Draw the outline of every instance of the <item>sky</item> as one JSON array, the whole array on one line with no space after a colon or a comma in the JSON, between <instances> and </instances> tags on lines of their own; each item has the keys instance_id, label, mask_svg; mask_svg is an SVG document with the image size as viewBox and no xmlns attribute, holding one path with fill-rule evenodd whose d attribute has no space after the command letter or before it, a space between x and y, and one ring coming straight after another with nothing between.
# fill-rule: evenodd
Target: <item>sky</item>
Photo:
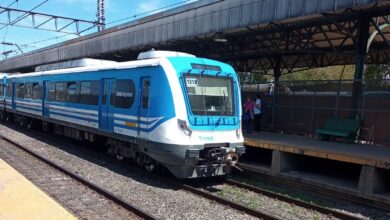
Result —
<instances>
[{"instance_id":1,"label":"sky","mask_svg":"<svg viewBox=\"0 0 390 220\"><path fill-rule=\"evenodd\" d=\"M3 52L13 51L6 56L10 57L24 53L77 37L75 34L69 34L21 27L17 27L13 25L4 25L8 20L8 15L0 10L0 42L10 43L19 45L17 46L0 44L0 60L6 58ZM53 15L81 19L91 21L96 21L97 4L97 0L4 0L0 0L0 7L6 7L28 11L34 9L33 12L36 12ZM134 20L134 18L138 18L193 2L198 0L105 0L105 7L106 27L110 27ZM31 17L27 17L17 22L16 25L28 26L32 26L32 21ZM22 13L11 13L11 21L22 18L26 15ZM54 29L54 21L50 21L42 26L42 28L50 29ZM64 31L75 32L75 24L64 29ZM43 17L35 17L36 24L40 22L45 21ZM80 35L96 32L96 27ZM59 19L58 26L66 25L65 21ZM90 26L80 25L81 30Z\"/></svg>"}]
</instances>

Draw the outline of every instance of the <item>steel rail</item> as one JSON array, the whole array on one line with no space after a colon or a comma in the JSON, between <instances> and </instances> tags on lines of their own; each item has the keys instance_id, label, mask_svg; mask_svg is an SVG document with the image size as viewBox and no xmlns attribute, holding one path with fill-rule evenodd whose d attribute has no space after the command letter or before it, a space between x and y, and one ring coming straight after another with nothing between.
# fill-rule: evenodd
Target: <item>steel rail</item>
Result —
<instances>
[{"instance_id":1,"label":"steel rail","mask_svg":"<svg viewBox=\"0 0 390 220\"><path fill-rule=\"evenodd\" d=\"M276 217L271 214L261 211L256 210L239 204L229 200L216 196L212 194L185 184L181 184L180 187L181 188L194 194L201 196L205 198L219 203L223 205L227 206L255 217L267 220L281 220L281 218Z\"/></svg>"},{"instance_id":2,"label":"steel rail","mask_svg":"<svg viewBox=\"0 0 390 220\"><path fill-rule=\"evenodd\" d=\"M0 134L0 138L24 151L38 159L51 166L85 185L119 205L128 210L132 212L141 218L148 220L154 220L159 219L151 215L139 208L129 203L107 191L92 183L80 176L41 156L18 143ZM132 168L139 170L149 176L167 184L175 186L178 188L196 195L207 199L247 214L252 216L266 220L281 220L281 218L276 217L270 214L252 209L229 200L224 199L207 192L188 185L172 179L166 178L162 176L155 174L147 172L144 170L137 167Z\"/></svg>"},{"instance_id":3,"label":"steel rail","mask_svg":"<svg viewBox=\"0 0 390 220\"><path fill-rule=\"evenodd\" d=\"M331 215L338 218L348 220L360 220L364 219L350 214L344 213L334 210L325 207L310 203L300 200L295 199L267 190L252 186L233 180L229 178L226 178L225 181L226 184L234 186L241 188L260 194L264 195L268 197L276 199L292 204L308 209L314 210L320 213L327 215Z\"/></svg>"},{"instance_id":4,"label":"steel rail","mask_svg":"<svg viewBox=\"0 0 390 220\"><path fill-rule=\"evenodd\" d=\"M332 190L328 188L324 188L309 184L303 183L288 179L284 179L283 177L279 177L261 173L254 171L244 169L246 177L257 177L263 180L265 180L274 184L283 185L300 189L305 191L312 192L323 195L349 202L362 205L380 209L389 212L390 208L387 204L384 204L379 201L367 198L361 197L357 195L353 195L335 190Z\"/></svg>"},{"instance_id":5,"label":"steel rail","mask_svg":"<svg viewBox=\"0 0 390 220\"><path fill-rule=\"evenodd\" d=\"M254 217L259 218L266 220L280 220L282 219L271 214L261 211L256 210L242 205L229 200L225 199L202 190L181 182L177 180L171 179L155 174L151 173L147 173L147 175L149 175L154 178L158 179L159 181L164 182L167 184L172 185L178 188L196 195L207 199L239 211L243 213L245 213ZM146 171L139 168L135 168L141 170L145 173Z\"/></svg>"},{"instance_id":6,"label":"steel rail","mask_svg":"<svg viewBox=\"0 0 390 220\"><path fill-rule=\"evenodd\" d=\"M103 196L120 206L129 211L133 213L139 217L146 220L155 220L160 219L146 212L140 208L134 205L129 203L121 198L113 194L91 182L77 174L76 174L65 168L64 168L57 164L45 158L30 150L18 143L0 134L0 139L1 139L15 146L34 157L52 167L69 176L80 183L88 187Z\"/></svg>"}]
</instances>

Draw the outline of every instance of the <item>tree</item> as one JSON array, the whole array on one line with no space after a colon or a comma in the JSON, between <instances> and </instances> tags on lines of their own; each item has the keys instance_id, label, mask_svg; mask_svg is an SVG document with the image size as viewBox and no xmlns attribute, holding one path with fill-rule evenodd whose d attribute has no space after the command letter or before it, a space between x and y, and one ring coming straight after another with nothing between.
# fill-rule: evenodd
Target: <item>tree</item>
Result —
<instances>
[{"instance_id":1,"label":"tree","mask_svg":"<svg viewBox=\"0 0 390 220\"><path fill-rule=\"evenodd\" d=\"M373 90L381 90L385 89L389 87L389 81L385 79L388 79L390 75L390 66L386 65L381 65L371 64L366 66L365 72L363 78L366 85L368 89Z\"/></svg>"},{"instance_id":2,"label":"tree","mask_svg":"<svg viewBox=\"0 0 390 220\"><path fill-rule=\"evenodd\" d=\"M353 79L354 74L355 70L355 67L351 65L347 65L349 66L334 66L319 68L304 70L289 74L283 75L280 80L283 81L296 81L317 80L330 80L349 79Z\"/></svg>"},{"instance_id":3,"label":"tree","mask_svg":"<svg viewBox=\"0 0 390 220\"><path fill-rule=\"evenodd\" d=\"M238 72L238 76L239 76L241 82L246 83L264 83L268 81L271 77L267 75L256 72Z\"/></svg>"}]
</instances>

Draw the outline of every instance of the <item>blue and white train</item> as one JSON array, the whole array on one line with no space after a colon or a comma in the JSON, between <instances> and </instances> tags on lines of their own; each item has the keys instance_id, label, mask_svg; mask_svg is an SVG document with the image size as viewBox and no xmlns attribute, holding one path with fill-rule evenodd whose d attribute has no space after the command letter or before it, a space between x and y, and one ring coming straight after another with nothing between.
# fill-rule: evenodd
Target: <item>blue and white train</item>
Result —
<instances>
[{"instance_id":1,"label":"blue and white train","mask_svg":"<svg viewBox=\"0 0 390 220\"><path fill-rule=\"evenodd\" d=\"M245 152L240 119L241 114L239 81L231 65L209 59L199 58L189 54L167 51L149 51L140 54L137 61L120 62L85 59L37 67L36 72L1 76L0 89L1 116L9 120L13 120L21 125L30 127L39 124L45 130L53 130L59 134L108 146L108 152L120 158L132 158L140 165L152 170L163 166L178 178L207 177L226 174L235 166L240 156Z\"/></svg>"}]
</instances>

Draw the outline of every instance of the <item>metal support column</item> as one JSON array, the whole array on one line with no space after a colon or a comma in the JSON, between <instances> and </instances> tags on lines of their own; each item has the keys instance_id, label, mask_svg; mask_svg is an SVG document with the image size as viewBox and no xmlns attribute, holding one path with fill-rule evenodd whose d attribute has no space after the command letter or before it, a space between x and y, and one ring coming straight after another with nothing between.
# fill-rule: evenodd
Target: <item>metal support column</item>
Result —
<instances>
[{"instance_id":1,"label":"metal support column","mask_svg":"<svg viewBox=\"0 0 390 220\"><path fill-rule=\"evenodd\" d=\"M276 107L277 99L279 88L279 81L281 74L281 57L279 56L275 58L274 69L273 68L274 74L274 85L273 96L272 111L272 115L271 124L272 128L275 128L275 119Z\"/></svg>"},{"instance_id":2,"label":"metal support column","mask_svg":"<svg viewBox=\"0 0 390 220\"><path fill-rule=\"evenodd\" d=\"M103 0L97 0L97 19L99 24L98 25L98 31L101 31L105 29L105 1Z\"/></svg>"},{"instance_id":3,"label":"metal support column","mask_svg":"<svg viewBox=\"0 0 390 220\"><path fill-rule=\"evenodd\" d=\"M360 19L358 33L357 37L357 41L354 41L358 44L355 46L356 54L356 65L354 79L354 84L352 94L352 108L353 110L351 115L354 117L358 117L359 100L361 96L362 90L362 80L363 76L365 59L367 54L367 47L369 35L370 20L366 17Z\"/></svg>"}]
</instances>

